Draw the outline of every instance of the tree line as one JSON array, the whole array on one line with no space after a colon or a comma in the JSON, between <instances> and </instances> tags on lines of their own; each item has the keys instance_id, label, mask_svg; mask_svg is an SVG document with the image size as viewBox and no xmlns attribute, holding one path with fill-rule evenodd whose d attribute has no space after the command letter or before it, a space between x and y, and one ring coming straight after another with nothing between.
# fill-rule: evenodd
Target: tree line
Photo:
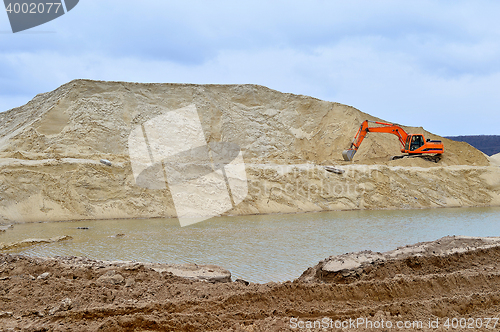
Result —
<instances>
[{"instance_id":1,"label":"tree line","mask_svg":"<svg viewBox=\"0 0 500 332\"><path fill-rule=\"evenodd\" d=\"M500 135L477 135L475 136L450 136L445 138L451 139L455 141L459 141L466 142L477 149L490 156L495 154L500 153Z\"/></svg>"}]
</instances>

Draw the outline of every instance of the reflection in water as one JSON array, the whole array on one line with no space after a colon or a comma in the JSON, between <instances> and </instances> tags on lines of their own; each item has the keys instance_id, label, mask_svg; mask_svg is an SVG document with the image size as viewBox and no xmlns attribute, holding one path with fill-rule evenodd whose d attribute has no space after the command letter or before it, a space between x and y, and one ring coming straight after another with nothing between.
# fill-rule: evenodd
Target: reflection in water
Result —
<instances>
[{"instance_id":1,"label":"reflection in water","mask_svg":"<svg viewBox=\"0 0 500 332\"><path fill-rule=\"evenodd\" d=\"M447 235L500 236L500 208L463 208L457 209L402 210L396 211L352 211L278 215L223 217L214 218L182 229L176 219L146 219L64 222L54 223L20 224L0 234L0 242L11 242L29 238L46 238L70 234L74 239L70 241L35 246L10 252L38 256L82 256L104 260L129 260L168 263L180 263L215 264L231 270L233 276L256 282L280 281L294 279L309 267L328 256L360 250L387 251L402 245L431 240ZM123 232L124 237L110 237Z\"/></svg>"}]
</instances>

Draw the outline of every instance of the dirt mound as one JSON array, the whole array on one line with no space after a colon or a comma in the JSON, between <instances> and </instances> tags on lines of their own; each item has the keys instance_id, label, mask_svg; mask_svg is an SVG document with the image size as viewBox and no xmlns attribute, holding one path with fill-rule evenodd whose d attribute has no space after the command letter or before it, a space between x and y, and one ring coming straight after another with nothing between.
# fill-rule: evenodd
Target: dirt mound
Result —
<instances>
[{"instance_id":1,"label":"dirt mound","mask_svg":"<svg viewBox=\"0 0 500 332\"><path fill-rule=\"evenodd\" d=\"M241 204L226 213L233 215L242 214L299 212L341 209L389 208L447 206L483 206L500 204L499 168L488 169L489 162L486 156L466 143L443 139L418 128L405 127L409 132L424 133L427 138L444 140L446 152L439 164L418 159L389 161L389 156L400 154L400 144L395 135L373 134L366 138L352 164L342 161L341 151L348 147L361 122L366 119L381 120L348 106L305 96L281 93L258 85L138 84L134 83L75 80L51 92L38 95L26 105L0 114L0 222L59 221L81 219L176 217L176 211L169 188L143 188L136 185L129 154L128 138L132 131L157 116L185 107L196 107L207 143L228 142L238 145L242 149L248 183L248 194ZM320 165L337 165L351 167L351 176L335 177L326 174ZM383 165L382 177L394 181L381 185L371 174L378 174ZM369 165L375 168L357 168L352 165ZM110 165L99 163L103 159L110 161ZM421 177L425 185L414 182ZM438 185L429 179L439 179ZM408 178L400 173L411 173ZM405 193L406 186L412 193Z\"/></svg>"},{"instance_id":2,"label":"dirt mound","mask_svg":"<svg viewBox=\"0 0 500 332\"><path fill-rule=\"evenodd\" d=\"M443 272L451 273L464 268L469 264L469 260L482 256L488 256L488 249L493 248L500 252L500 238L495 237L489 238L454 236L448 236L435 241L420 243L403 247L384 253L366 251L329 257L303 273L299 280L306 282L324 282L349 283L361 280L370 280L390 278L400 275L422 275Z\"/></svg>"},{"instance_id":3,"label":"dirt mound","mask_svg":"<svg viewBox=\"0 0 500 332\"><path fill-rule=\"evenodd\" d=\"M399 324L410 324L407 330L446 331L445 323L452 324L452 318L466 320L465 328L458 325L453 331L470 331L467 326L472 318L473 324L484 324L477 330L493 330L500 306L500 254L499 239L448 237L429 243L423 243L398 249L380 256L386 257L385 263L367 264L373 267L370 272L366 266L357 277L351 276L325 282L314 278L305 282L300 279L292 282L260 284L237 282L215 284L181 278L166 272L159 272L140 263L118 263L93 261L82 258L39 259L22 256L0 255L0 325L3 329L95 331L295 331L300 327L310 327L310 331L323 331L325 326L332 330L355 331L381 331L373 325L391 322L393 329ZM429 321L438 323L439 328L429 328ZM335 324L348 324L337 330Z\"/></svg>"}]
</instances>

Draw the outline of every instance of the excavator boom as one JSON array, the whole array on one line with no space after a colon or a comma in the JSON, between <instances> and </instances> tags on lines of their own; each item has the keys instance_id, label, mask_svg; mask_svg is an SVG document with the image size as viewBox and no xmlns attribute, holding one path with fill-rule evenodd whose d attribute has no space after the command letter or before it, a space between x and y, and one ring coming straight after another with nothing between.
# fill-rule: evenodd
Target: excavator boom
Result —
<instances>
[{"instance_id":1,"label":"excavator boom","mask_svg":"<svg viewBox=\"0 0 500 332\"><path fill-rule=\"evenodd\" d=\"M352 161L355 154L366 136L369 132L388 133L396 135L403 147L400 152L416 155L421 154L440 154L444 152L444 148L441 141L437 141L425 140L424 136L420 134L409 134L402 128L396 124L365 120L361 125L353 140L349 149L343 151L342 155L345 161ZM381 126L374 126L370 127L370 122Z\"/></svg>"}]
</instances>

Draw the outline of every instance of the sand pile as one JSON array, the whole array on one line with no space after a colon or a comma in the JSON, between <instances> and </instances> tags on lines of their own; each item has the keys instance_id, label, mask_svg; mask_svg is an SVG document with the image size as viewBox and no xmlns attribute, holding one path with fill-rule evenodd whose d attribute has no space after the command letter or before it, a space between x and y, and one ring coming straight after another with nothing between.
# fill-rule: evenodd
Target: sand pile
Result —
<instances>
[{"instance_id":1,"label":"sand pile","mask_svg":"<svg viewBox=\"0 0 500 332\"><path fill-rule=\"evenodd\" d=\"M364 142L352 164L342 161L341 151L348 147L361 122L366 119L379 120L352 107L304 96L281 93L261 86L242 85L142 84L77 80L68 83L51 92L38 95L26 105L0 114L0 222L44 221L86 219L155 217L172 217L177 215L169 188L150 189L137 186L133 175L129 151L128 140L130 132L160 115L185 107L196 107L206 143L229 142L242 148L249 193L242 202L226 214L243 214L314 211L333 209L396 208L412 208L446 206L483 206L500 204L498 168L492 168L486 156L466 143L443 139L446 153L438 164L422 160L406 160L388 161L388 156L401 154L397 136L385 134L371 134ZM345 168L346 173L340 176L325 172L322 165L336 165ZM425 133L426 138L440 139L420 128L405 128L411 133ZM111 166L100 163L101 158L111 161Z\"/></svg>"},{"instance_id":2,"label":"sand pile","mask_svg":"<svg viewBox=\"0 0 500 332\"><path fill-rule=\"evenodd\" d=\"M493 155L489 157L490 163L497 166L500 166L500 153Z\"/></svg>"},{"instance_id":3,"label":"sand pile","mask_svg":"<svg viewBox=\"0 0 500 332\"><path fill-rule=\"evenodd\" d=\"M167 271L159 271L141 263L96 261L80 258L41 259L15 255L0 254L0 326L6 330L105 331L297 331L300 325L304 327L317 321L326 323L329 331L391 331L400 322L410 322L410 327L400 329L415 331L470 331L466 324L452 329L445 327L446 320L455 318L471 320L478 331L498 330L499 321L494 322L500 309L500 243L498 238L477 238L447 237L432 242L416 244L378 255L382 257L342 271L338 280L316 278L318 271L324 270L328 264L356 257L366 256L366 252L331 257L305 273L316 272L305 283L304 276L293 282L258 284L240 282L212 283L181 278ZM367 328L366 322L382 322L394 323L391 329ZM330 327L350 319L363 324L341 328ZM438 328L429 328L429 321L438 322ZM324 331L321 326L307 331Z\"/></svg>"}]
</instances>

